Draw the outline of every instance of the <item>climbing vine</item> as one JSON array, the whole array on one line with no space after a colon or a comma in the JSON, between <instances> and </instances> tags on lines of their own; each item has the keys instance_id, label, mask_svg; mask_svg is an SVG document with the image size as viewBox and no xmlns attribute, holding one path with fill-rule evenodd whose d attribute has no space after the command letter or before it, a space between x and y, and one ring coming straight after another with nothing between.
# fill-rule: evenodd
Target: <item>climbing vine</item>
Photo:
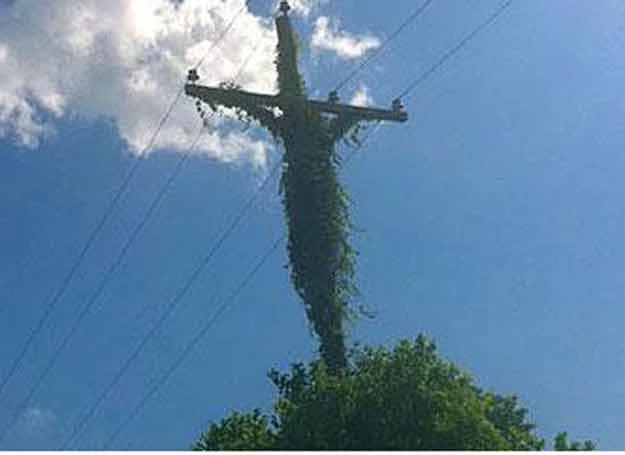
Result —
<instances>
[{"instance_id":1,"label":"climbing vine","mask_svg":"<svg viewBox=\"0 0 625 455\"><path fill-rule=\"evenodd\" d=\"M281 41L283 48L279 45L277 60L279 88L282 93L292 93L295 108L286 110L282 122L280 135L284 144L284 169L281 181L281 191L288 228L288 250L291 268L291 278L296 291L304 302L307 316L320 340L320 354L331 370L342 370L346 365L345 338L345 321L351 315L350 302L357 291L355 283L355 254L349 242L350 229L348 196L338 177L341 161L336 146L337 141L348 134L356 125L350 118L326 117L300 103L305 99L305 88L295 62L297 50L289 48L289 43L296 43L294 39Z\"/></svg>"},{"instance_id":2,"label":"climbing vine","mask_svg":"<svg viewBox=\"0 0 625 455\"><path fill-rule=\"evenodd\" d=\"M237 92L238 87L230 83L223 84L222 88L230 90L226 107L233 108L241 120L257 122L270 131L272 135L284 144L283 167L280 188L288 229L288 250L291 280L305 307L307 317L320 342L320 354L331 371L338 371L346 367L345 324L355 313L350 305L357 292L355 281L355 253L349 240L351 230L348 195L339 179L341 160L336 144L342 139L355 144L360 126L356 120L347 116L322 115L307 104L304 82L297 68L297 40L294 35L279 39L276 61L281 115L275 115L274 106L263 106L250 102L246 96ZM294 33L289 25L278 29L278 33Z\"/></svg>"}]
</instances>

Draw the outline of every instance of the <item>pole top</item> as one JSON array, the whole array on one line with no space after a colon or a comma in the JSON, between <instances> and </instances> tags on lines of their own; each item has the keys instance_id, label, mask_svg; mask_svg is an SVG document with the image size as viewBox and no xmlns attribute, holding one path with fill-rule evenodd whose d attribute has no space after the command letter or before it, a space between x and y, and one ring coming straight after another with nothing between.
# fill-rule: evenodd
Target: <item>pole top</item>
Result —
<instances>
[{"instance_id":1,"label":"pole top","mask_svg":"<svg viewBox=\"0 0 625 455\"><path fill-rule=\"evenodd\" d=\"M285 15L287 15L291 8L287 0L281 0L279 8L279 11Z\"/></svg>"}]
</instances>

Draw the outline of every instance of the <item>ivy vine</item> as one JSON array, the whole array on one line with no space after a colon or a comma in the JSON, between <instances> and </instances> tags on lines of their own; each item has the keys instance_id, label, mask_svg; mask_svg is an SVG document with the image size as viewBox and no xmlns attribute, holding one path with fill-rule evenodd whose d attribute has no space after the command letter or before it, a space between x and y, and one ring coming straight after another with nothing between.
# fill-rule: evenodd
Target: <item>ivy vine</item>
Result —
<instances>
[{"instance_id":1,"label":"ivy vine","mask_svg":"<svg viewBox=\"0 0 625 455\"><path fill-rule=\"evenodd\" d=\"M284 145L283 166L280 188L288 229L288 250L291 280L297 293L304 303L307 317L320 342L320 355L332 372L346 368L345 323L356 314L351 304L358 291L355 282L355 253L350 243L349 198L339 178L341 158L337 150L338 141L344 140L351 144L358 144L358 134L362 126L351 116L322 114L311 108L306 101L305 85L297 67L297 38L293 35L290 39L280 39L276 59L282 116L275 116L275 106L262 106L251 102L243 93L237 93L238 87L231 83L222 83L221 88L230 91L232 101L225 106L234 109L240 120L254 121L269 130L273 137ZM219 106L211 105L215 111Z\"/></svg>"}]
</instances>

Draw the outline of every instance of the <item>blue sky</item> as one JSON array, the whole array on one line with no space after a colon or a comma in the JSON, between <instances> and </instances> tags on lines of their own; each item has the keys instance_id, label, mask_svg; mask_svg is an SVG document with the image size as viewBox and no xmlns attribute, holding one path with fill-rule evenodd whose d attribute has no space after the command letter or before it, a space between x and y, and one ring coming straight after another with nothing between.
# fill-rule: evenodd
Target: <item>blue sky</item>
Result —
<instances>
[{"instance_id":1,"label":"blue sky","mask_svg":"<svg viewBox=\"0 0 625 455\"><path fill-rule=\"evenodd\" d=\"M621 172L625 167L624 87L625 5L618 1L515 0L508 12L405 100L409 123L384 125L342 172L353 201L354 243L359 251L358 276L363 302L378 313L375 320L361 320L351 328L352 341L390 345L424 331L436 339L443 354L472 372L484 388L519 394L543 436L550 439L560 430L597 440L602 449L622 449L623 367L625 344L619 330L623 318L625 249L620 236L625 226ZM59 87L79 93L59 108L39 97L35 119L53 132L8 127L16 116L0 117L0 298L0 372L4 375L131 164L134 139L144 132L140 118L107 105L105 84L86 87L97 101L81 97L80 84ZM105 386L208 249L265 177L261 155L274 163L280 152L265 144L265 137L254 132L238 150L227 136L193 156L55 368L2 445L4 449L55 449ZM185 449L208 423L231 410L268 406L274 394L265 375L269 369L312 359L316 348L301 307L289 284L283 245L178 371L116 440L115 449ZM273 181L176 311L95 415L73 447L90 450L99 448L159 374L163 372L284 228L277 183ZM0 397L0 424L7 422L121 247L181 155L178 138L149 155L47 325L34 342L22 366ZM388 105L393 97L497 7L498 1L434 1L433 5L345 89L346 100L363 85L377 104ZM322 98L357 61L308 46L318 16L325 16L356 37L385 37L416 7L412 0L395 1L391 8L370 0L327 1L295 19L304 44L303 66L310 92ZM0 43L14 49L33 32L25 28L0 24ZM252 14L267 16L272 2L251 0ZM191 114L174 112L170 125L197 122ZM144 115L157 115L167 107L159 97L154 104ZM10 93L10 75L0 76L0 93ZM207 66L202 74L230 70ZM271 38L269 21L260 32ZM250 84L263 87L265 75Z\"/></svg>"}]
</instances>

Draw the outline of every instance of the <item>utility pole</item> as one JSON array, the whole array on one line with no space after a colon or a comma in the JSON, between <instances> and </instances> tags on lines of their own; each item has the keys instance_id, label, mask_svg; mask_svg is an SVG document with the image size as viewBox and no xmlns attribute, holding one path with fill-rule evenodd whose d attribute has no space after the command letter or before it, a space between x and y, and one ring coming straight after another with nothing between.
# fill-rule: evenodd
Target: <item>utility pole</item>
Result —
<instances>
[{"instance_id":1,"label":"utility pole","mask_svg":"<svg viewBox=\"0 0 625 455\"><path fill-rule=\"evenodd\" d=\"M286 0L282 0L275 20L278 38L277 56L278 90L276 95L253 93L233 87L208 87L197 84L199 77L195 70L190 70L184 92L195 99L199 112L204 115L201 102L207 103L214 111L218 106L232 108L257 121L283 142L285 149L285 167L282 179L283 200L289 228L289 241L288 245L292 280L296 290L304 302L309 320L320 339L322 358L331 371L338 371L347 365L343 321L347 316L347 306L350 295L355 294L355 286L350 283L353 278L353 255L347 238L350 225L348 220L346 196L338 181L335 169L339 161L334 151L335 145L361 122L382 121L405 122L408 117L399 99L394 100L390 109L363 107L339 103L338 92L332 91L326 101L309 99L306 95L298 67L296 37L289 15L290 6Z\"/></svg>"}]
</instances>

